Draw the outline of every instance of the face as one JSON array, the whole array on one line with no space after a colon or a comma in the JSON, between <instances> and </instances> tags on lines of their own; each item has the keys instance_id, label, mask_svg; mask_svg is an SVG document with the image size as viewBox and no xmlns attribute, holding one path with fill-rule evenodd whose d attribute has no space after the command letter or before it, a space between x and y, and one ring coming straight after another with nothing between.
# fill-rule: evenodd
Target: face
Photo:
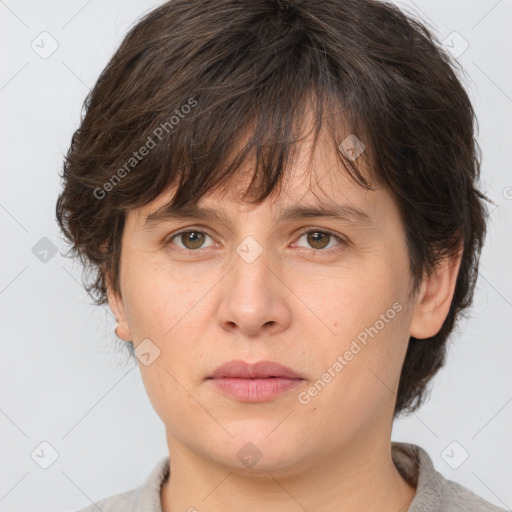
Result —
<instances>
[{"instance_id":1,"label":"face","mask_svg":"<svg viewBox=\"0 0 512 512\"><path fill-rule=\"evenodd\" d=\"M143 209L129 211L122 240L120 282L122 298L109 292L109 301L128 338L133 340L146 390L157 413L165 424L170 451L183 448L210 461L242 471L248 467L246 455L258 458L258 469L289 471L335 458L337 454L376 438L389 439L396 389L411 329L415 303L408 296L411 284L405 235L398 209L390 193L382 188L367 192L342 171L335 155L321 138L310 169L305 168L311 145L307 141L301 146L300 157L280 195L256 206L239 201L246 182L202 197L197 206L215 209L221 216L204 218L168 218L144 227L147 216L169 201L174 191L169 190ZM237 359L249 363L272 361L292 369L300 379L277 379L273 389L267 378L259 387L239 378L239 395L231 394L226 379L210 379L220 365ZM324 209L333 205L362 209L368 217L344 212L340 217L284 217L285 210L299 206ZM265 394L282 384L281 392Z\"/></svg>"}]
</instances>

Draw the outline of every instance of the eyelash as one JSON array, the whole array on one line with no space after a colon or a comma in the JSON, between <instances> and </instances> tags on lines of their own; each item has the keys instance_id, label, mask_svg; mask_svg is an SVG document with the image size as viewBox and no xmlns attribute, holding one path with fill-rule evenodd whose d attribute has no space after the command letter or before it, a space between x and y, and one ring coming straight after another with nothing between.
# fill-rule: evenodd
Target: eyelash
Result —
<instances>
[{"instance_id":1,"label":"eyelash","mask_svg":"<svg viewBox=\"0 0 512 512\"><path fill-rule=\"evenodd\" d=\"M330 249L311 249L302 247L302 249L314 254L319 253L330 254L338 252L344 249L348 245L348 241L342 238L330 230L322 228L306 228L298 236L297 241L304 235L308 233L320 233L329 235L336 239L339 243L339 245ZM182 234L192 232L205 234L213 238L213 237L203 230L188 228L172 234L167 237L163 242L163 246L166 247L171 245L173 239ZM171 250L183 253L187 255L198 255L210 248L201 248L193 250L180 248Z\"/></svg>"}]
</instances>

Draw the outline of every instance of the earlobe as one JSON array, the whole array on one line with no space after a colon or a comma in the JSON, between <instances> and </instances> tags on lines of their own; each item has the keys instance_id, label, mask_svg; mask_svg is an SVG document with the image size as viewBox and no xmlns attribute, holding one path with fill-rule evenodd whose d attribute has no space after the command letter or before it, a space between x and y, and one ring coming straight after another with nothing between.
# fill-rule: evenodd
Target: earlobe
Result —
<instances>
[{"instance_id":1,"label":"earlobe","mask_svg":"<svg viewBox=\"0 0 512 512\"><path fill-rule=\"evenodd\" d=\"M132 342L131 337L127 328L125 327L118 321L114 330L116 336L124 341L128 342Z\"/></svg>"},{"instance_id":2,"label":"earlobe","mask_svg":"<svg viewBox=\"0 0 512 512\"><path fill-rule=\"evenodd\" d=\"M116 323L115 332L116 336L123 340L128 342L132 341L132 337L128 328L126 320L122 298L118 296L112 288L108 279L106 279L107 283L107 296L109 305L116 319L117 325Z\"/></svg>"},{"instance_id":3,"label":"earlobe","mask_svg":"<svg viewBox=\"0 0 512 512\"><path fill-rule=\"evenodd\" d=\"M433 269L429 275L424 277L415 305L410 327L409 335L418 339L423 339L435 336L440 330L449 312L456 284L462 256L462 250L455 256L447 257L440 261L437 266Z\"/></svg>"}]
</instances>

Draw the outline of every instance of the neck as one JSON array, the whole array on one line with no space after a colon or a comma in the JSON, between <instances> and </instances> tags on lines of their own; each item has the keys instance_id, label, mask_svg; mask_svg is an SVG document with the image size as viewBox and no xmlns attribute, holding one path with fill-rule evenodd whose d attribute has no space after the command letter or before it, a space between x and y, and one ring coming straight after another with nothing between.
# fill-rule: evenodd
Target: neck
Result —
<instances>
[{"instance_id":1,"label":"neck","mask_svg":"<svg viewBox=\"0 0 512 512\"><path fill-rule=\"evenodd\" d=\"M392 461L390 442L360 444L356 442L313 460L301 460L301 468L296 467L277 470L244 470L223 465L195 454L174 438L169 438L170 464L170 476L161 489L162 512L191 511L207 509L211 512L227 512L232 510L234 504L245 512L261 511L262 506L275 512L295 512L299 510L314 510L320 512L354 512L363 510L385 512L407 512L416 490L403 479Z\"/></svg>"}]
</instances>

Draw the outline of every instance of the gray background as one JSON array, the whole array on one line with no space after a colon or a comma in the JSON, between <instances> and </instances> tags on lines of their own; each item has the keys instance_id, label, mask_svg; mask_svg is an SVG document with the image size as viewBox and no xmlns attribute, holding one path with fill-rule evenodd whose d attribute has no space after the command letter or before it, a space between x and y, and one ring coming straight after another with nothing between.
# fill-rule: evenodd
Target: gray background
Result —
<instances>
[{"instance_id":1,"label":"gray background","mask_svg":"<svg viewBox=\"0 0 512 512\"><path fill-rule=\"evenodd\" d=\"M3 133L1 144L0 224L2 237L0 275L1 346L0 373L0 511L73 511L101 498L139 486L157 462L167 454L164 427L149 403L136 365L124 361L122 341L116 349L113 317L106 308L94 307L81 286L81 266L62 256L66 251L53 215L60 184L58 174L73 131L77 128L83 100L117 46L138 17L160 3L147 0L14 2L0 2L0 34L3 56L0 74L0 103ZM491 502L508 509L512 508L512 407L510 321L512 314L512 278L509 268L512 252L512 182L510 147L512 140L512 42L509 31L512 24L512 0L396 2L430 24L439 40L451 45L467 74L462 79L474 103L480 125L479 140L483 152L482 189L497 203L492 212L471 319L462 322L452 339L447 365L435 379L430 401L416 413L395 423L392 439L419 444L428 451L437 469L446 477L464 485ZM54 449L59 456L46 470L40 466L51 462ZM470 46L460 54L463 40ZM54 246L57 253L43 251Z\"/></svg>"}]
</instances>

